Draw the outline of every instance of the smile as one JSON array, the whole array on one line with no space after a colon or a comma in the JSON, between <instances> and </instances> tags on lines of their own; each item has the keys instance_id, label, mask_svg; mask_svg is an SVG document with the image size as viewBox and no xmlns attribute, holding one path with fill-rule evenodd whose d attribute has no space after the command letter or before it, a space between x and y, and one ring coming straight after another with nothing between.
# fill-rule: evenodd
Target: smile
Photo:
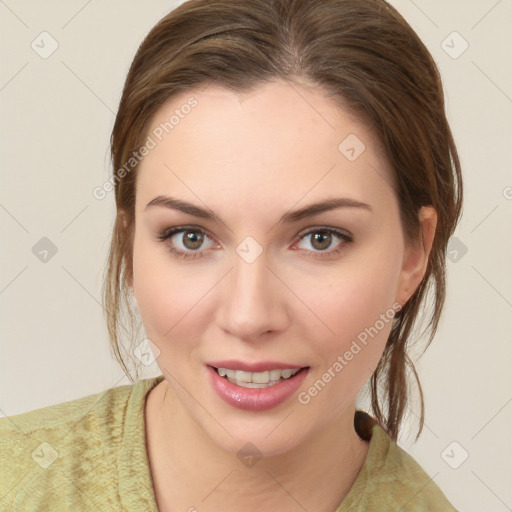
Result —
<instances>
[{"instance_id":1,"label":"smile","mask_svg":"<svg viewBox=\"0 0 512 512\"><path fill-rule=\"evenodd\" d=\"M206 365L210 375L210 381L213 389L224 402L235 408L256 411L268 410L278 406L286 401L299 391L309 371L309 367L303 367L287 368L288 364L276 364L262 363L250 365L239 362L230 362L226 364ZM230 368L225 368L229 363ZM241 365L245 369L239 369ZM248 371L252 369L257 371Z\"/></svg>"},{"instance_id":2,"label":"smile","mask_svg":"<svg viewBox=\"0 0 512 512\"><path fill-rule=\"evenodd\" d=\"M259 372L251 372L240 370L236 370L224 368L216 368L217 372L221 377L225 377L228 381L238 386L249 388L264 388L272 386L292 377L300 370L298 369L286 369L282 370L278 369Z\"/></svg>"}]
</instances>

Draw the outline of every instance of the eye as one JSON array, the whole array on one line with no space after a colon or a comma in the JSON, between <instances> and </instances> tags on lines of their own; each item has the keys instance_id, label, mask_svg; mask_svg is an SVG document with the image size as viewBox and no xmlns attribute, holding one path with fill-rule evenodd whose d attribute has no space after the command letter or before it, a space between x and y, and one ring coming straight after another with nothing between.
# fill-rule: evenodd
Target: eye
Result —
<instances>
[{"instance_id":1,"label":"eye","mask_svg":"<svg viewBox=\"0 0 512 512\"><path fill-rule=\"evenodd\" d=\"M312 249L305 247L299 247L305 250L314 257L328 257L341 252L349 244L353 242L353 236L347 231L335 228L320 227L318 228L310 229L306 232L299 234L300 238L299 243L306 242L310 239L309 244ZM336 239L339 241L336 245Z\"/></svg>"},{"instance_id":2,"label":"eye","mask_svg":"<svg viewBox=\"0 0 512 512\"><path fill-rule=\"evenodd\" d=\"M181 226L179 227L171 228L156 236L159 240L166 243L170 252L177 258L196 258L203 257L210 248L201 248L205 240L209 238L205 231L201 228Z\"/></svg>"},{"instance_id":3,"label":"eye","mask_svg":"<svg viewBox=\"0 0 512 512\"><path fill-rule=\"evenodd\" d=\"M157 239L166 244L169 251L176 257L182 259L191 259L204 257L206 253L216 247L218 248L212 240L202 228L194 227L180 226L168 229L157 235ZM347 231L335 228L323 227L318 227L299 234L300 239L297 244L299 245L311 237L309 244L313 248L300 247L313 257L321 258L332 256L339 253L349 244L353 242L353 236ZM210 240L210 246L204 247L205 240Z\"/></svg>"}]
</instances>

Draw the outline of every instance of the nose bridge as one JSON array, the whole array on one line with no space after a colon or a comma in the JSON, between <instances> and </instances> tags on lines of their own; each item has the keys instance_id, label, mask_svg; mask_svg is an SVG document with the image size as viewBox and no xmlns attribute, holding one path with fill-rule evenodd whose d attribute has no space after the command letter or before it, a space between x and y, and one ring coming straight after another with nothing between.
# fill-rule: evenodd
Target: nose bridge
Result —
<instances>
[{"instance_id":1,"label":"nose bridge","mask_svg":"<svg viewBox=\"0 0 512 512\"><path fill-rule=\"evenodd\" d=\"M285 309L283 302L284 298L279 288L278 281L268 267L269 263L266 252L262 252L255 257L254 251L255 247L241 243L233 257L233 269L225 283L222 300L220 307L222 311L221 320L224 329L240 339L252 339L265 332L282 329L286 320Z\"/></svg>"}]
</instances>

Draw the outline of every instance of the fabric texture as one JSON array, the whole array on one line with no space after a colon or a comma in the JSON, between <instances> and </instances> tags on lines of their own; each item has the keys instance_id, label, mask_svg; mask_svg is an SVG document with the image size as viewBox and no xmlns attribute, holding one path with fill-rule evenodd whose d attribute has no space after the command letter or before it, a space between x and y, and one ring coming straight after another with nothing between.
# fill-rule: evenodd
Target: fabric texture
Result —
<instances>
[{"instance_id":1,"label":"fabric texture","mask_svg":"<svg viewBox=\"0 0 512 512\"><path fill-rule=\"evenodd\" d=\"M157 512L145 440L144 407L147 393L164 378L160 377L142 380L133 385L120 386L94 395L5 418L0 419L0 511L104 511ZM358 412L359 417L371 425L371 439L368 454L355 482L336 512L385 512L390 511L413 512L457 512L438 487L410 455L393 442L380 426L371 422L368 415Z\"/></svg>"}]
</instances>

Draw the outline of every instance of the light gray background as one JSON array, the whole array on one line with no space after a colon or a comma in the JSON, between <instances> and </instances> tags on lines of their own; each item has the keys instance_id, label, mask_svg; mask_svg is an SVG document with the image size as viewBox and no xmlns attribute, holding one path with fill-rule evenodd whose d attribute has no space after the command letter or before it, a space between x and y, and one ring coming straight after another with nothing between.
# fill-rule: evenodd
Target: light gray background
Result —
<instances>
[{"instance_id":1,"label":"light gray background","mask_svg":"<svg viewBox=\"0 0 512 512\"><path fill-rule=\"evenodd\" d=\"M146 33L166 13L181 2L154 0L148 2L81 0L56 1L0 0L1 73L0 78L1 167L0 220L3 241L0 286L2 356L0 366L0 411L6 416L69 400L128 383L111 355L100 300L102 278L114 213L113 194L100 201L94 198L91 191L109 177L108 143L123 82L133 55ZM444 317L434 342L417 364L425 394L427 413L424 434L415 445L411 435L402 437L399 443L415 457L460 511L512 511L511 464L512 385L510 368L512 360L512 175L511 168L512 118L512 0L392 0L394 4L423 39L438 64L444 81L448 114L461 157L465 182L465 208L448 263L448 295ZM32 249L45 236L57 247L57 254L42 262ZM143 378L160 374L155 364L146 368ZM39 55L50 50L53 39L59 46L47 59ZM413 410L407 419L413 429L415 419Z\"/></svg>"}]
</instances>

